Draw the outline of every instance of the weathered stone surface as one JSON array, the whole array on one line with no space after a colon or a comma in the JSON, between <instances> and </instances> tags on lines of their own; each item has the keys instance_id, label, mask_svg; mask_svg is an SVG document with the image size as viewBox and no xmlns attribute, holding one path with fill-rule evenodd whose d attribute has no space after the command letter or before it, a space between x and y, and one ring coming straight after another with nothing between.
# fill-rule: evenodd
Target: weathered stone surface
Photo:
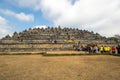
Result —
<instances>
[{"instance_id":1,"label":"weathered stone surface","mask_svg":"<svg viewBox=\"0 0 120 80\"><path fill-rule=\"evenodd\" d=\"M72 50L72 48L73 44L74 44L79 41L82 43L80 44L87 44L91 43L100 44L104 44L106 43L107 38L103 37L97 33L86 31L88 30L83 30L68 28L61 28L60 25L58 28L56 27L53 28L52 26L50 29L50 27L43 29L45 28L37 28L31 29L31 28L28 30L24 30L24 31L19 33L15 32L14 32L12 36L6 35L8 36L6 36L0 40L0 51L9 51L7 52L12 51L33 51L50 50ZM52 44L53 40L56 40L57 42L56 44ZM67 42L67 40L71 40L71 39L75 41L71 43L72 42ZM116 43L113 41L107 41L107 42L112 43Z\"/></svg>"}]
</instances>

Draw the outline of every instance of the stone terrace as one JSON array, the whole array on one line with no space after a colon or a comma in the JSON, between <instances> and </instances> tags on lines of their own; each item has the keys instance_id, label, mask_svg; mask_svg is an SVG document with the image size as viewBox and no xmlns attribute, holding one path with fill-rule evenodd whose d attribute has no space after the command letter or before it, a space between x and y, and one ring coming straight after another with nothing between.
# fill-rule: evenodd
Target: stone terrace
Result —
<instances>
[{"instance_id":1,"label":"stone terrace","mask_svg":"<svg viewBox=\"0 0 120 80\"><path fill-rule=\"evenodd\" d=\"M47 51L60 50L58 51L62 50L64 51L67 50L73 50L73 44L77 43L79 40L81 43L82 44L87 44L91 43L100 44L106 44L106 41L110 44L114 44L116 42L112 41L107 41L108 40L104 37L103 37L97 33L86 31L88 30L82 30L70 28L61 28L60 26L58 27L53 27L41 28L37 28L31 29L31 28L28 30L24 30L24 31L19 33L15 32L14 33L12 36L6 35L8 36L3 37L0 41L0 51L3 52L9 52L24 51L22 52L27 51ZM57 42L54 42L55 41Z\"/></svg>"}]
</instances>

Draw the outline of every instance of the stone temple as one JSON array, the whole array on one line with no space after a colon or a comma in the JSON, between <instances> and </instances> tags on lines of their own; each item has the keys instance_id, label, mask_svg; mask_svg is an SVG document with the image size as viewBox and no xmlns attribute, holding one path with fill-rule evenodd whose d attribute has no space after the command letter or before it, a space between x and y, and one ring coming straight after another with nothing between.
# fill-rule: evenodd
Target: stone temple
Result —
<instances>
[{"instance_id":1,"label":"stone temple","mask_svg":"<svg viewBox=\"0 0 120 80\"><path fill-rule=\"evenodd\" d=\"M6 35L8 36L6 36L1 39L0 40L0 52L14 52L19 51L23 52L40 51L45 51L62 50L73 50L73 44L74 44L80 41L81 44L83 45L92 43L97 44L113 44L116 42L112 41L108 41L107 38L104 37L97 33L92 32L85 30L81 30L74 28L61 28L59 25L58 27L54 27L40 28L36 28L25 30L21 32L17 33L18 32L14 32L12 36Z\"/></svg>"}]
</instances>

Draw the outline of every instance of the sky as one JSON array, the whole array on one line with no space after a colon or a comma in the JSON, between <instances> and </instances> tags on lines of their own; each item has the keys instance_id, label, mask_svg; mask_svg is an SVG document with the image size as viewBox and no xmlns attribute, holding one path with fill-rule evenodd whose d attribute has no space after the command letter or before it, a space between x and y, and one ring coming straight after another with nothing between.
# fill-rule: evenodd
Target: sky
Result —
<instances>
[{"instance_id":1,"label":"sky","mask_svg":"<svg viewBox=\"0 0 120 80\"><path fill-rule=\"evenodd\" d=\"M52 27L56 27L60 25L63 29L65 27L74 28L78 28L84 30L94 31L96 34L96 32L104 36L109 37L119 34L120 36L120 0L0 0L0 38L4 37L4 36L9 34L12 35L16 30L16 32L20 32L26 29L38 27L45 27L49 26Z\"/></svg>"}]
</instances>

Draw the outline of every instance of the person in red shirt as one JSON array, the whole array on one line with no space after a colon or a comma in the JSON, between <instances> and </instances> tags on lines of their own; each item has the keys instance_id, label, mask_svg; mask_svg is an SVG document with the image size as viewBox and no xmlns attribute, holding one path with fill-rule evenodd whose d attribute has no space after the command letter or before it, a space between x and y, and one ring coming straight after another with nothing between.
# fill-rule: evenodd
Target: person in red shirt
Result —
<instances>
[{"instance_id":1,"label":"person in red shirt","mask_svg":"<svg viewBox=\"0 0 120 80\"><path fill-rule=\"evenodd\" d=\"M113 55L114 54L116 53L116 47L114 46L112 46L111 50Z\"/></svg>"}]
</instances>

